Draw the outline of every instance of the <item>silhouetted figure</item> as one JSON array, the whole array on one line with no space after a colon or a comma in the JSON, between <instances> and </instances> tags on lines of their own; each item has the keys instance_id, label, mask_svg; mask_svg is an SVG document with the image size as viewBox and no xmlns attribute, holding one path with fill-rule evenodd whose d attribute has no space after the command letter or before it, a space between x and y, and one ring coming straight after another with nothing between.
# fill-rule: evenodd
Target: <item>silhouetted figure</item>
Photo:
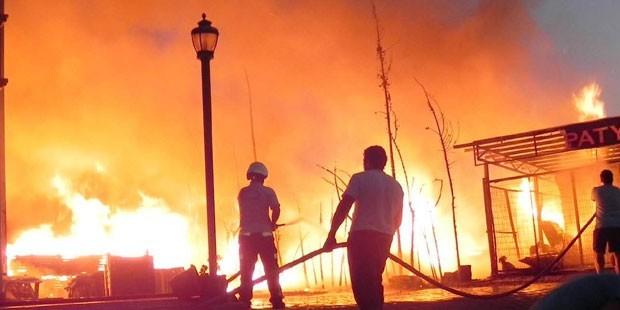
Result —
<instances>
[{"instance_id":1,"label":"silhouetted figure","mask_svg":"<svg viewBox=\"0 0 620 310\"><path fill-rule=\"evenodd\" d=\"M596 225L593 234L593 248L596 254L595 266L596 272L600 274L604 268L605 262L604 255L608 245L608 251L612 253L616 262L619 262L620 248L620 189L613 185L613 173L607 169L600 172L600 178L603 185L593 188L592 193L592 200L596 202ZM614 264L614 269L616 274L620 274L620 268L618 264Z\"/></svg>"},{"instance_id":2,"label":"silhouetted figure","mask_svg":"<svg viewBox=\"0 0 620 310\"><path fill-rule=\"evenodd\" d=\"M283 296L279 280L277 253L273 235L273 231L277 228L276 224L280 214L280 205L274 190L263 185L265 179L268 175L268 171L265 165L259 162L254 162L248 167L247 178L251 183L240 190L238 197L240 212L239 254L240 258L240 301L249 307L253 296L252 278L256 262L259 255L263 265L271 297L270 301L274 309L284 309ZM271 218L269 213L271 209Z\"/></svg>"},{"instance_id":3,"label":"silhouetted figure","mask_svg":"<svg viewBox=\"0 0 620 310\"><path fill-rule=\"evenodd\" d=\"M502 269L502 271L507 271L516 270L516 269L515 265L507 261L507 257L505 256L503 256L499 258L499 261L501 265Z\"/></svg>"},{"instance_id":4,"label":"silhouetted figure","mask_svg":"<svg viewBox=\"0 0 620 310\"><path fill-rule=\"evenodd\" d=\"M382 309L384 300L382 278L394 233L401 224L403 204L403 192L399 183L392 177L383 172L387 159L385 150L379 146L370 146L364 152L364 171L353 175L334 214L330 231L324 245L325 249L332 250L337 242L335 238L336 232L345 219L355 201L355 206L348 241L348 260L353 293L357 304L361 310L372 309Z\"/></svg>"},{"instance_id":5,"label":"silhouetted figure","mask_svg":"<svg viewBox=\"0 0 620 310\"><path fill-rule=\"evenodd\" d=\"M554 310L558 309L565 310L620 310L620 277L612 274L603 274L601 275L591 275L578 278L566 283L555 289L531 307L531 310Z\"/></svg>"}]
</instances>

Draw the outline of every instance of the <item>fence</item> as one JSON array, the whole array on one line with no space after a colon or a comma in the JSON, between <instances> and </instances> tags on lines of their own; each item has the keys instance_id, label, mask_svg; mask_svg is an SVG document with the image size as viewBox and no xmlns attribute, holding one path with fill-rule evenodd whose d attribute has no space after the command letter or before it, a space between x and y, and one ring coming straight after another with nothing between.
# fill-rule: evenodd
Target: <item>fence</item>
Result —
<instances>
[{"instance_id":1,"label":"fence","mask_svg":"<svg viewBox=\"0 0 620 310\"><path fill-rule=\"evenodd\" d=\"M492 210L492 230L493 246L491 256L498 259L498 273L509 272L512 268L511 264L518 268L543 268L546 261L555 257L574 236L595 211L595 206L591 198L592 188L600 183L598 174L602 168L612 169L620 176L620 165L609 167L600 166L550 174L490 181L489 188ZM567 254L559 268L564 269L579 269L592 268L594 261L594 254L592 250L592 224L578 242Z\"/></svg>"}]
</instances>

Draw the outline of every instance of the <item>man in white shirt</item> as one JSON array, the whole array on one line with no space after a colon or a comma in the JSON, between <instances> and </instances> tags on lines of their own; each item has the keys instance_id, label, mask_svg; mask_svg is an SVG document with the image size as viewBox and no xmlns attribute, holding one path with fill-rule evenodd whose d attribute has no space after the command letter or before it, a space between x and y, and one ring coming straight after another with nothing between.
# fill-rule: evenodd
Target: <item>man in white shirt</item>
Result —
<instances>
[{"instance_id":1,"label":"man in white shirt","mask_svg":"<svg viewBox=\"0 0 620 310\"><path fill-rule=\"evenodd\" d=\"M254 162L248 167L247 178L251 183L240 190L238 197L240 216L239 252L240 260L240 301L250 307L253 294L252 275L259 255L263 265L271 297L270 301L274 309L284 309L282 290L279 281L277 257L277 252L272 232L277 228L276 224L280 214L280 205L274 190L263 185L265 178L269 175L266 166L259 162ZM268 214L271 209L271 218Z\"/></svg>"},{"instance_id":2,"label":"man in white shirt","mask_svg":"<svg viewBox=\"0 0 620 310\"><path fill-rule=\"evenodd\" d=\"M385 150L379 146L370 146L364 152L364 171L353 175L333 216L331 228L324 246L327 250L332 250L337 242L335 236L338 229L344 221L354 202L355 204L351 229L349 234L347 251L353 294L360 309L382 309L384 300L383 296L382 276L394 234L401 224L403 205L403 192L399 183L392 177L383 172L387 159Z\"/></svg>"},{"instance_id":3,"label":"man in white shirt","mask_svg":"<svg viewBox=\"0 0 620 310\"><path fill-rule=\"evenodd\" d=\"M614 269L616 274L620 274L620 189L613 185L613 173L608 169L601 171L600 178L603 185L593 188L592 193L592 198L596 203L596 225L593 234L593 248L596 254L595 266L596 272L600 274L604 268L605 261L604 256L607 245L610 252L613 253L615 261Z\"/></svg>"}]
</instances>

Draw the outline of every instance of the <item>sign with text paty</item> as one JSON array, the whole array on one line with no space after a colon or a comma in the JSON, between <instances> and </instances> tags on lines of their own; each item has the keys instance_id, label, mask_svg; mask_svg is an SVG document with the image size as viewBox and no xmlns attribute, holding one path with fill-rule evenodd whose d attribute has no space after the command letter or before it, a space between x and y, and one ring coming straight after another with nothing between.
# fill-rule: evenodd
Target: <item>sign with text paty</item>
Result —
<instances>
[{"instance_id":1,"label":"sign with text paty","mask_svg":"<svg viewBox=\"0 0 620 310\"><path fill-rule=\"evenodd\" d=\"M620 117L615 117L571 125L569 125L563 128L566 144L566 148L569 150L573 150L594 148L611 145L620 144Z\"/></svg>"}]
</instances>

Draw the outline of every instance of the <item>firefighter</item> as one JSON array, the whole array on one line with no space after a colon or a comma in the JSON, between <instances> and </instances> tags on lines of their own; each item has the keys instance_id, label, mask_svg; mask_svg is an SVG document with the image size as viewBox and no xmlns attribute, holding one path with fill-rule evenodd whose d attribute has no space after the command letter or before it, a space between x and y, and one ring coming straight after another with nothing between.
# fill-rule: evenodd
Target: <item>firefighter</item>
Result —
<instances>
[{"instance_id":1,"label":"firefighter","mask_svg":"<svg viewBox=\"0 0 620 310\"><path fill-rule=\"evenodd\" d=\"M363 163L365 170L352 176L333 217L330 231L324 245L325 250L332 250L337 243L335 236L337 231L347 216L354 202L355 204L351 228L348 239L347 254L353 293L357 304L360 309L382 309L384 300L382 281L382 274L385 268L393 236L401 223L403 206L403 192L399 183L392 177L383 172L387 159L385 150L379 146L372 146L365 149Z\"/></svg>"},{"instance_id":2,"label":"firefighter","mask_svg":"<svg viewBox=\"0 0 620 310\"><path fill-rule=\"evenodd\" d=\"M277 228L276 224L280 215L280 205L274 190L264 185L264 181L268 175L268 170L262 162L253 162L247 170L247 177L249 185L241 189L238 196L240 215L239 253L240 261L240 279L241 283L239 295L240 301L249 307L253 296L252 278L258 255L263 265L271 297L270 301L274 309L284 309L283 296L279 280L277 257L277 252L274 240L273 232Z\"/></svg>"}]
</instances>

